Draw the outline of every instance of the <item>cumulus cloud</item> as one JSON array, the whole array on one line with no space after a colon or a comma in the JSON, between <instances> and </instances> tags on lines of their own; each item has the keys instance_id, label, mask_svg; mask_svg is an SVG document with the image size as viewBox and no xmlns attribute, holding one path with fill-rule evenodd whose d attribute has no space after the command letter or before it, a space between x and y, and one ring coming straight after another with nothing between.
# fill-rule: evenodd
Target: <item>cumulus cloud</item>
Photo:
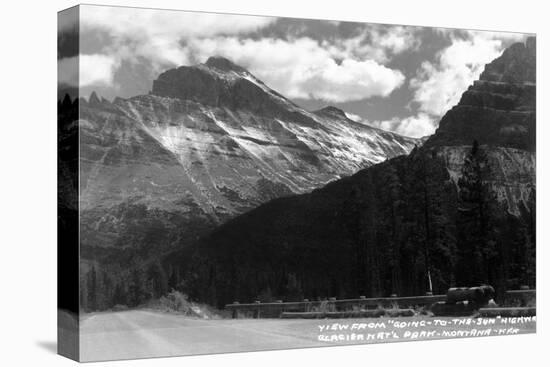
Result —
<instances>
[{"instance_id":1,"label":"cumulus cloud","mask_svg":"<svg viewBox=\"0 0 550 367\"><path fill-rule=\"evenodd\" d=\"M383 130L390 131L406 136L416 138L432 135L436 129L436 119L425 113L418 113L418 114L405 117L396 117L386 120L378 120L370 121L361 117L361 116L351 113L345 112L346 116L350 119L356 122L376 127Z\"/></svg>"},{"instance_id":2,"label":"cumulus cloud","mask_svg":"<svg viewBox=\"0 0 550 367\"><path fill-rule=\"evenodd\" d=\"M485 65L499 56L505 48L506 41L513 41L524 35L509 33L500 33L473 31L453 33L449 31L448 35L451 39L451 45L439 52L435 62L423 62L416 75L410 82L410 86L414 91L413 101L418 103L420 111L432 115L441 117L445 112L458 102L462 94L479 76L483 70Z\"/></svg>"},{"instance_id":3,"label":"cumulus cloud","mask_svg":"<svg viewBox=\"0 0 550 367\"><path fill-rule=\"evenodd\" d=\"M309 74L305 74L305 78L298 82L298 91L293 97L297 97L306 98L306 96L333 102L342 102L360 100L374 96L387 96L395 89L402 85L405 76L399 71L390 69L371 60L361 61L356 61L352 59L344 59L341 64L337 64L331 59L327 59L322 67L316 70L311 68Z\"/></svg>"},{"instance_id":4,"label":"cumulus cloud","mask_svg":"<svg viewBox=\"0 0 550 367\"><path fill-rule=\"evenodd\" d=\"M115 57L98 54L94 54L90 55L80 55L80 85L83 86L96 85L111 86L113 83L113 77L116 70L120 63Z\"/></svg>"},{"instance_id":5,"label":"cumulus cloud","mask_svg":"<svg viewBox=\"0 0 550 367\"><path fill-rule=\"evenodd\" d=\"M404 76L400 71L391 69L372 60L359 61L352 59L345 59L338 63L332 58L331 52L323 47L315 40L305 37L288 41L280 39L266 38L256 40L250 39L241 39L234 37L219 37L196 40L187 44L188 52L203 61L211 55L218 55L227 57L236 63L244 66L270 86L289 98L311 98L320 99L332 102L339 102L359 100L373 96L386 96L404 83Z\"/></svg>"},{"instance_id":6,"label":"cumulus cloud","mask_svg":"<svg viewBox=\"0 0 550 367\"><path fill-rule=\"evenodd\" d=\"M98 54L93 54L89 55L82 55L58 60L58 77L59 83L74 86L80 85L81 87L92 86L113 86L113 80L116 69L119 65L119 61L114 57Z\"/></svg>"},{"instance_id":7,"label":"cumulus cloud","mask_svg":"<svg viewBox=\"0 0 550 367\"><path fill-rule=\"evenodd\" d=\"M436 122L433 117L425 113L419 113L419 114L402 118L395 118L383 121L376 121L370 122L370 124L384 130L392 131L402 135L417 138L431 135L435 132L436 126Z\"/></svg>"},{"instance_id":8,"label":"cumulus cloud","mask_svg":"<svg viewBox=\"0 0 550 367\"><path fill-rule=\"evenodd\" d=\"M374 60L380 63L386 63L394 56L402 53L408 50L413 50L418 49L421 43L420 39L417 35L418 29L414 27L375 25L366 25L358 30L354 36L348 38L332 40L323 42L323 46L329 50L333 56L342 58L353 57L364 59L366 58Z\"/></svg>"},{"instance_id":9,"label":"cumulus cloud","mask_svg":"<svg viewBox=\"0 0 550 367\"><path fill-rule=\"evenodd\" d=\"M218 35L233 35L256 30L274 22L276 18L268 17L174 11L150 9L91 6L82 6L81 15L81 32L93 31L98 29L108 33L112 43L106 51L117 55L129 61L136 61L140 57L150 60L156 69L167 65L177 65L188 64L190 61L182 45L191 39L212 37Z\"/></svg>"}]
</instances>

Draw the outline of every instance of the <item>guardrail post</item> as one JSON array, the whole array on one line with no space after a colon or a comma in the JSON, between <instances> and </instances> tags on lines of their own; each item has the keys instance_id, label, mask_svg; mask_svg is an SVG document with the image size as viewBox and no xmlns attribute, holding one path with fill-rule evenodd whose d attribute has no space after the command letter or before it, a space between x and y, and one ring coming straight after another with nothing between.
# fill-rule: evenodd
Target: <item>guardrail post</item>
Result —
<instances>
[{"instance_id":1,"label":"guardrail post","mask_svg":"<svg viewBox=\"0 0 550 367\"><path fill-rule=\"evenodd\" d=\"M259 306L254 309L254 318L259 319L260 317L260 308ZM259 305L260 303L259 299L258 301L257 299L254 303Z\"/></svg>"},{"instance_id":2,"label":"guardrail post","mask_svg":"<svg viewBox=\"0 0 550 367\"><path fill-rule=\"evenodd\" d=\"M368 309L368 305L365 303L360 301L366 300L366 296L362 295L360 295L359 298L360 302L358 303L359 307L360 311L361 310L365 309L366 310Z\"/></svg>"},{"instance_id":3,"label":"guardrail post","mask_svg":"<svg viewBox=\"0 0 550 367\"><path fill-rule=\"evenodd\" d=\"M237 319L238 317L238 309L235 307L232 312L232 317L233 319ZM239 305L239 302L234 300L233 305Z\"/></svg>"},{"instance_id":4,"label":"guardrail post","mask_svg":"<svg viewBox=\"0 0 550 367\"><path fill-rule=\"evenodd\" d=\"M398 308L400 307L398 301L396 300L390 302L390 307ZM394 293L390 295L390 298L394 298L397 299L398 297L399 296L395 293Z\"/></svg>"},{"instance_id":5,"label":"guardrail post","mask_svg":"<svg viewBox=\"0 0 550 367\"><path fill-rule=\"evenodd\" d=\"M304 305L304 312L309 312L310 310L310 306L309 299L305 298L303 299Z\"/></svg>"},{"instance_id":6,"label":"guardrail post","mask_svg":"<svg viewBox=\"0 0 550 367\"><path fill-rule=\"evenodd\" d=\"M281 307L277 306L276 305L276 309L278 309L279 313L279 318L284 311L284 305L282 300L276 300L275 303L280 304L282 305L280 306Z\"/></svg>"},{"instance_id":7,"label":"guardrail post","mask_svg":"<svg viewBox=\"0 0 550 367\"><path fill-rule=\"evenodd\" d=\"M328 302L329 300L328 306L328 310L331 311L337 311L336 305L335 300L336 302L336 297L329 297Z\"/></svg>"}]
</instances>

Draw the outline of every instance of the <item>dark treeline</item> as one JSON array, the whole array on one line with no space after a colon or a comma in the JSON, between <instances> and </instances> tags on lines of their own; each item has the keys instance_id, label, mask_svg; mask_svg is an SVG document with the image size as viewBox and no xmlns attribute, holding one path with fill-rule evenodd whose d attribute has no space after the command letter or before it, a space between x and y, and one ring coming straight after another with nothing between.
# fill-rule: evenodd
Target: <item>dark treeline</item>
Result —
<instances>
[{"instance_id":1,"label":"dark treeline","mask_svg":"<svg viewBox=\"0 0 550 367\"><path fill-rule=\"evenodd\" d=\"M96 263L80 273L80 307L85 311L107 310L119 305L134 307L141 305L152 299L157 299L166 294L172 289L177 290L183 289L183 279L176 268L165 268L158 260L136 264L125 270L117 266L110 265L99 267Z\"/></svg>"}]
</instances>

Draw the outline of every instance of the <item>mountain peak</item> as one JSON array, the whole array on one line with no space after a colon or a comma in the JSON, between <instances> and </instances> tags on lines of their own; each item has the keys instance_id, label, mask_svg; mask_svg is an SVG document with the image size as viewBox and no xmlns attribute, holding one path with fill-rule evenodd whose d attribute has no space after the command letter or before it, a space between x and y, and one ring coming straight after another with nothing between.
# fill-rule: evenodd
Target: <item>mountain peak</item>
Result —
<instances>
[{"instance_id":1,"label":"mountain peak","mask_svg":"<svg viewBox=\"0 0 550 367\"><path fill-rule=\"evenodd\" d=\"M153 86L150 94L163 97L168 97L194 101L207 106L226 107L235 110L261 111L266 116L281 116L292 112L287 109L293 104L284 97L269 88L245 69L222 57L210 57L206 63L192 66L183 66L165 71L159 75L157 79L153 81Z\"/></svg>"},{"instance_id":2,"label":"mountain peak","mask_svg":"<svg viewBox=\"0 0 550 367\"><path fill-rule=\"evenodd\" d=\"M342 110L336 107L332 106L327 106L323 108L315 111L314 112L315 114L320 115L326 115L339 117L348 118L345 112Z\"/></svg>"},{"instance_id":3,"label":"mountain peak","mask_svg":"<svg viewBox=\"0 0 550 367\"><path fill-rule=\"evenodd\" d=\"M205 64L208 67L217 69L221 71L230 71L243 72L247 72L247 70L240 66L234 63L228 59L220 56L213 56L209 57Z\"/></svg>"},{"instance_id":4,"label":"mountain peak","mask_svg":"<svg viewBox=\"0 0 550 367\"><path fill-rule=\"evenodd\" d=\"M101 104L101 101L98 96L96 92L94 91L93 90L89 97L88 102L91 105L97 105Z\"/></svg>"}]
</instances>

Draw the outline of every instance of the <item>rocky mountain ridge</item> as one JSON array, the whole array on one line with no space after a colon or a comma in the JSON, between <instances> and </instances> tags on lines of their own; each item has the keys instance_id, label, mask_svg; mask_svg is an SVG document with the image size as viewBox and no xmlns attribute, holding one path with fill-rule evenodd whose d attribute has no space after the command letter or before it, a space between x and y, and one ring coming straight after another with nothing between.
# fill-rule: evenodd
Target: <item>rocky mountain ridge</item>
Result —
<instances>
[{"instance_id":1,"label":"rocky mountain ridge","mask_svg":"<svg viewBox=\"0 0 550 367\"><path fill-rule=\"evenodd\" d=\"M79 104L80 154L80 204L82 220L82 253L92 262L126 262L157 257L169 250L186 246L206 231L235 216L275 198L308 192L333 180L352 174L358 170L397 155L406 154L414 147L416 140L356 123L346 117L344 113L324 114L306 111L268 87L243 68L223 58L210 58L205 64L181 67L164 72L155 80L150 94L107 101L93 93L88 100L81 99Z\"/></svg>"}]
</instances>

